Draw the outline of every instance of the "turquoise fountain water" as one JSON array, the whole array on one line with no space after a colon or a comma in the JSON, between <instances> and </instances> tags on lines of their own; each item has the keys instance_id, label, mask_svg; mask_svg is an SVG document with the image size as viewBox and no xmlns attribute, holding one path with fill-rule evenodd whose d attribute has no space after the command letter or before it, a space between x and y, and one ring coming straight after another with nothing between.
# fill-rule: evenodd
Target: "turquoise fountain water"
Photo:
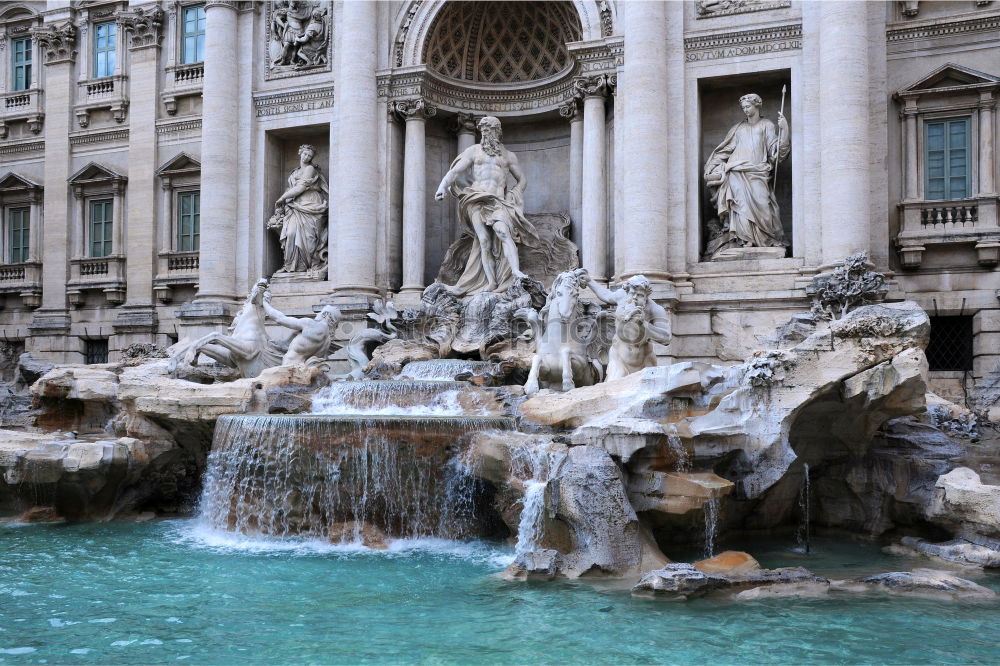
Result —
<instances>
[{"instance_id":1,"label":"turquoise fountain water","mask_svg":"<svg viewBox=\"0 0 1000 666\"><path fill-rule=\"evenodd\" d=\"M195 520L132 524L0 527L0 663L246 664L301 663L676 663L737 662L802 663L983 663L996 661L995 628L1000 621L1000 604L949 604L910 599L774 600L728 604L706 601L679 603L632 599L625 588L578 583L527 584L506 582L494 576L513 558L511 548L496 543L401 539L383 553L303 539L254 539L206 529ZM875 547L813 538L814 555L806 558L767 542L741 543L767 566L804 564L822 574L842 577L915 566L913 562L883 555ZM976 579L1000 590L996 575Z\"/></svg>"}]
</instances>

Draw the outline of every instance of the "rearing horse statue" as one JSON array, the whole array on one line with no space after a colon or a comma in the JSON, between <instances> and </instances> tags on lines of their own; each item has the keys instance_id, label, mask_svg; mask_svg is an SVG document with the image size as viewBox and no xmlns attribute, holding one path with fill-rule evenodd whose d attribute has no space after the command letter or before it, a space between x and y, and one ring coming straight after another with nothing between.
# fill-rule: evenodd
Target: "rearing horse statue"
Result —
<instances>
[{"instance_id":1,"label":"rearing horse statue","mask_svg":"<svg viewBox=\"0 0 1000 666\"><path fill-rule=\"evenodd\" d=\"M175 362L179 359L191 366L196 365L199 355L203 354L226 366L237 369L242 378L258 377L263 370L280 365L282 359L280 351L267 336L265 325L265 312L263 306L263 300L268 288L268 280L262 279L256 283L228 329L228 335L216 332L210 333L198 339L175 354L174 358Z\"/></svg>"},{"instance_id":2,"label":"rearing horse statue","mask_svg":"<svg viewBox=\"0 0 1000 666\"><path fill-rule=\"evenodd\" d=\"M529 322L536 345L536 352L533 357L528 379L525 385L525 393L532 394L543 388L557 388L565 392L579 386L588 386L601 381L602 369L598 361L588 358L587 347L595 332L596 319L587 313L585 304L580 301L581 279L584 274L577 270L563 272L555 278L546 303L539 313L525 307L514 315Z\"/></svg>"}]
</instances>

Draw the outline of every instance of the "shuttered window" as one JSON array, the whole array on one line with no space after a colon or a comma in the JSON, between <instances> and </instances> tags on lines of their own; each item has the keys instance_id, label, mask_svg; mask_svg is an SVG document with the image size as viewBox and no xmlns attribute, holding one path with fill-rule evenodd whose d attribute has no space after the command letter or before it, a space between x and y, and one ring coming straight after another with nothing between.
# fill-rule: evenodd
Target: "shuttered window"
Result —
<instances>
[{"instance_id":1,"label":"shuttered window","mask_svg":"<svg viewBox=\"0 0 1000 666\"><path fill-rule=\"evenodd\" d=\"M930 121L925 123L925 199L932 200L964 199L970 196L970 118L961 118Z\"/></svg>"},{"instance_id":2,"label":"shuttered window","mask_svg":"<svg viewBox=\"0 0 1000 666\"><path fill-rule=\"evenodd\" d=\"M178 194L177 245L177 251L186 252L199 250L200 222L200 192L192 191L190 192L182 192Z\"/></svg>"},{"instance_id":3,"label":"shuttered window","mask_svg":"<svg viewBox=\"0 0 1000 666\"><path fill-rule=\"evenodd\" d=\"M8 231L9 263L20 263L28 261L29 255L30 220L30 207L21 207L8 209Z\"/></svg>"},{"instance_id":4,"label":"shuttered window","mask_svg":"<svg viewBox=\"0 0 1000 666\"><path fill-rule=\"evenodd\" d=\"M113 228L113 199L102 199L91 201L90 206L90 256L96 258L111 256L113 248L112 240Z\"/></svg>"},{"instance_id":5,"label":"shuttered window","mask_svg":"<svg viewBox=\"0 0 1000 666\"><path fill-rule=\"evenodd\" d=\"M31 85L32 69L32 41L30 37L13 39L11 56L12 68L12 91L23 91L29 89Z\"/></svg>"}]
</instances>

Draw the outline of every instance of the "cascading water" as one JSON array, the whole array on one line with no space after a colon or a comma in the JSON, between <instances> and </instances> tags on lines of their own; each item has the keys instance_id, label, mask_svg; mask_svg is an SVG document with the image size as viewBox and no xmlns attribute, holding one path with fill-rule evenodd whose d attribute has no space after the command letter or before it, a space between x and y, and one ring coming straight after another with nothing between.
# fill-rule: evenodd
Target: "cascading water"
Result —
<instances>
[{"instance_id":1,"label":"cascading water","mask_svg":"<svg viewBox=\"0 0 1000 666\"><path fill-rule=\"evenodd\" d=\"M704 553L706 558L712 558L715 554L715 542L717 538L718 528L718 523L719 501L716 497L707 500L704 506L705 532L705 536Z\"/></svg>"},{"instance_id":2,"label":"cascading water","mask_svg":"<svg viewBox=\"0 0 1000 666\"><path fill-rule=\"evenodd\" d=\"M398 375L398 379L425 380L453 380L458 375L464 372L472 372L476 374L481 374L492 368L493 364L487 361L480 361L460 359L433 359L424 361L416 361L406 364Z\"/></svg>"},{"instance_id":3,"label":"cascading water","mask_svg":"<svg viewBox=\"0 0 1000 666\"><path fill-rule=\"evenodd\" d=\"M691 471L691 463L689 454L679 435L675 433L668 433L667 438L669 446L676 459L675 467L675 471L685 473Z\"/></svg>"},{"instance_id":4,"label":"cascading water","mask_svg":"<svg viewBox=\"0 0 1000 666\"><path fill-rule=\"evenodd\" d=\"M440 381L364 381L333 384L315 395L312 415L230 415L218 419L201 501L202 519L214 528L270 536L305 536L358 541L368 525L392 537L461 537L486 533L487 528L476 503L485 489L462 459L470 434L480 430L509 429L514 425L489 391L458 382Z\"/></svg>"},{"instance_id":5,"label":"cascading water","mask_svg":"<svg viewBox=\"0 0 1000 666\"><path fill-rule=\"evenodd\" d=\"M797 546L796 550L806 554L810 554L810 490L809 467L808 463L803 463L803 480L799 494L800 522L796 532Z\"/></svg>"},{"instance_id":6,"label":"cascading water","mask_svg":"<svg viewBox=\"0 0 1000 666\"><path fill-rule=\"evenodd\" d=\"M558 474L566 455L565 451L554 451L544 444L530 444L513 449L510 463L512 476L523 481L524 493L515 549L515 555L532 552L538 548L543 529L543 522L546 505L546 492Z\"/></svg>"}]
</instances>

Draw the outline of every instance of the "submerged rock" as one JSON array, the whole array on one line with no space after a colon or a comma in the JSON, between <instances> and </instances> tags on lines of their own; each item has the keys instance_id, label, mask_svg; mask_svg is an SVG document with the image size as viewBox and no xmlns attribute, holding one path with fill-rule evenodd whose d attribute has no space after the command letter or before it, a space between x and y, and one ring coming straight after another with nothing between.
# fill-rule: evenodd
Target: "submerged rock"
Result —
<instances>
[{"instance_id":1,"label":"submerged rock","mask_svg":"<svg viewBox=\"0 0 1000 666\"><path fill-rule=\"evenodd\" d=\"M348 521L330 525L328 533L329 542L336 544L347 544L359 542L366 547L375 550L387 550L389 537L378 527L369 523L357 521Z\"/></svg>"},{"instance_id":2,"label":"submerged rock","mask_svg":"<svg viewBox=\"0 0 1000 666\"><path fill-rule=\"evenodd\" d=\"M646 572L632 590L633 596L645 596L671 600L684 600L711 595L723 595L736 596L742 591L775 586L785 586L781 589L783 597L796 586L802 591L807 591L813 596L818 590L829 588L829 581L801 567L794 567L774 569L748 569L739 573L726 574L705 572L691 564L675 563L654 571ZM752 594L743 598L752 598Z\"/></svg>"},{"instance_id":3,"label":"submerged rock","mask_svg":"<svg viewBox=\"0 0 1000 666\"><path fill-rule=\"evenodd\" d=\"M832 589L839 592L877 592L897 595L961 601L972 600L986 600L998 598L996 592L971 581L959 577L951 572L933 569L919 568L909 572L890 572L844 581L834 581Z\"/></svg>"},{"instance_id":4,"label":"submerged rock","mask_svg":"<svg viewBox=\"0 0 1000 666\"><path fill-rule=\"evenodd\" d=\"M738 574L761 569L759 562L747 553L739 551L725 551L717 555L694 563L693 566L704 573L715 574Z\"/></svg>"},{"instance_id":5,"label":"submerged rock","mask_svg":"<svg viewBox=\"0 0 1000 666\"><path fill-rule=\"evenodd\" d=\"M931 543L919 538L909 537L904 537L899 544L889 546L882 550L890 554L908 556L925 556L957 564L975 566L986 568L1000 568L1000 542L990 539L973 537L978 543L964 538L960 538L941 543Z\"/></svg>"}]
</instances>

